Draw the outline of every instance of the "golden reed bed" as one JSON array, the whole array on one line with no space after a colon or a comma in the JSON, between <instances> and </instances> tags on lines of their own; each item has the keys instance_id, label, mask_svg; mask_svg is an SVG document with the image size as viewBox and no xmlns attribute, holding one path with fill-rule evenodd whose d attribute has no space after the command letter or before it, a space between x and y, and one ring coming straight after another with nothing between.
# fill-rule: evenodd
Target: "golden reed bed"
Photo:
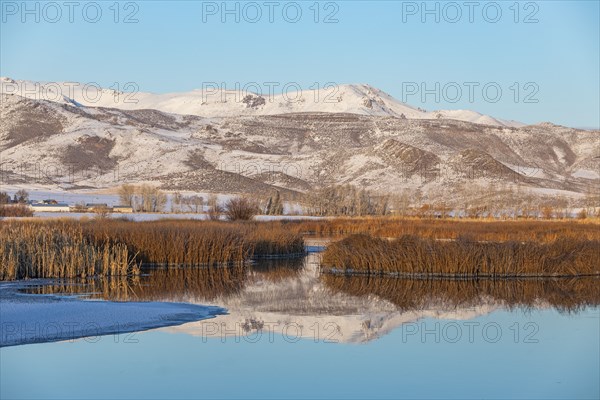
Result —
<instances>
[{"instance_id":1,"label":"golden reed bed","mask_svg":"<svg viewBox=\"0 0 600 400\"><path fill-rule=\"evenodd\" d=\"M295 255L304 253L304 244L301 236L287 229L279 223L194 221L168 220L142 222L102 219L84 221L66 220L18 221L0 221L0 280L32 278L80 277L100 275L126 275L138 273L140 263L167 265L208 266L227 265L245 262L247 259L273 255Z\"/></svg>"},{"instance_id":2,"label":"golden reed bed","mask_svg":"<svg viewBox=\"0 0 600 400\"><path fill-rule=\"evenodd\" d=\"M600 274L600 241L580 239L568 237L545 243L508 241L504 242L483 242L460 238L456 240L438 240L407 235L393 240L379 238L364 234L358 234L330 244L322 255L322 271L357 275L364 274L385 274L413 278L474 278L541 277L592 276Z\"/></svg>"}]
</instances>

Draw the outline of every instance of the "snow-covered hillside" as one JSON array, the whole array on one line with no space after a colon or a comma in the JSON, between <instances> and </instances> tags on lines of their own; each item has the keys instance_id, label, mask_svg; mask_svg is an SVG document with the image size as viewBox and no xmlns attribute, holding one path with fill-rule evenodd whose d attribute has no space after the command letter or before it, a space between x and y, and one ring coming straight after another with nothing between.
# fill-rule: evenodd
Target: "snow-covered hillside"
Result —
<instances>
[{"instance_id":1,"label":"snow-covered hillside","mask_svg":"<svg viewBox=\"0 0 600 400\"><path fill-rule=\"evenodd\" d=\"M517 127L525 125L515 121L506 121L468 110L441 110L428 112L401 102L384 92L366 84L346 85L326 85L322 88L312 90L294 91L295 86L290 87L282 94L274 94L275 90L269 87L260 88L268 93L254 93L251 86L246 90L227 90L221 86L207 84L204 88L181 93L157 94L135 91L135 86L123 87L128 91L117 91L110 89L100 89L98 85L69 82L53 83L15 80L4 76L0 81L0 93L18 95L32 99L45 100L66 104L113 108L128 110L150 109L170 113L208 117L230 117L256 115L273 115L310 112L343 113L377 116L387 116L411 119L431 119L442 118L488 125Z\"/></svg>"}]
</instances>

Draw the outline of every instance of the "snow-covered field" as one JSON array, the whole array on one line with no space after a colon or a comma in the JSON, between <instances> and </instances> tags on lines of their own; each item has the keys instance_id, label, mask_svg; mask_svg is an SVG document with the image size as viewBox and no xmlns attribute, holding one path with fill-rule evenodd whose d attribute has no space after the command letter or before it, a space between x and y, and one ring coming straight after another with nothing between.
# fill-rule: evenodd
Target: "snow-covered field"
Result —
<instances>
[{"instance_id":1,"label":"snow-covered field","mask_svg":"<svg viewBox=\"0 0 600 400\"><path fill-rule=\"evenodd\" d=\"M91 190L82 190L77 192L61 190L50 190L38 187L30 188L23 185L12 185L1 188L11 196L20 189L25 189L29 192L29 200L40 201L47 199L53 199L61 203L65 203L71 206L82 203L102 203L112 206L120 204L119 195L105 191ZM165 219L189 219L204 220L208 219L208 215L204 213L181 212L175 213L113 213L108 216L112 218L124 218L135 221L147 221ZM94 218L97 214L91 213L63 212L39 212L35 211L33 218L71 218L75 219L88 218ZM318 217L298 215L283 215L279 216L257 215L254 220L288 220L311 219L323 219L323 217ZM284 212L298 212L302 210L295 204L285 203ZM228 194L216 194L219 203L224 204L229 199L235 196ZM209 193L182 192L181 195L195 195L208 199ZM172 206L172 195L168 194L165 207L168 211ZM208 211L207 206L204 206L204 212Z\"/></svg>"},{"instance_id":2,"label":"snow-covered field","mask_svg":"<svg viewBox=\"0 0 600 400\"><path fill-rule=\"evenodd\" d=\"M212 306L194 305L178 303L148 302L125 302L91 301L73 297L25 294L17 291L27 286L44 283L40 280L24 282L0 282L0 347L25 344L69 340L86 337L90 340L96 340L100 336L114 334L114 335L176 325L214 317L226 312L223 308Z\"/></svg>"},{"instance_id":3,"label":"snow-covered field","mask_svg":"<svg viewBox=\"0 0 600 400\"><path fill-rule=\"evenodd\" d=\"M112 218L123 218L134 221L152 221L164 219L208 220L208 214L188 213L113 213L108 216ZM88 218L95 218L95 213L57 212L35 212L33 218L71 218L75 219ZM315 220L324 219L328 217L293 215L282 215L278 216L266 215L256 215L253 220L262 221L287 220ZM223 215L220 219L224 219ZM23 218L18 218L22 220Z\"/></svg>"}]
</instances>

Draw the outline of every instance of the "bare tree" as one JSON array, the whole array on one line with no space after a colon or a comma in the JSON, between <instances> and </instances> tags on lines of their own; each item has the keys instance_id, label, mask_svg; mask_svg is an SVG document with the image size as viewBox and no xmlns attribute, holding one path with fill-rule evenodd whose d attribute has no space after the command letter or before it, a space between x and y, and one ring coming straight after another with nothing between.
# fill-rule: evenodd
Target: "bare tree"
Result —
<instances>
[{"instance_id":1,"label":"bare tree","mask_svg":"<svg viewBox=\"0 0 600 400\"><path fill-rule=\"evenodd\" d=\"M129 206L133 208L134 206L134 201L136 192L136 188L134 185L128 184L124 184L119 188L118 192L121 204Z\"/></svg>"},{"instance_id":2,"label":"bare tree","mask_svg":"<svg viewBox=\"0 0 600 400\"><path fill-rule=\"evenodd\" d=\"M553 207L550 205L544 205L543 207L542 205L541 212L542 218L547 219L551 219L554 217L555 213Z\"/></svg>"},{"instance_id":3,"label":"bare tree","mask_svg":"<svg viewBox=\"0 0 600 400\"><path fill-rule=\"evenodd\" d=\"M280 196L280 192L276 191L275 197L271 197L267 200L267 204L265 208L265 214L268 215L282 215L283 213L283 204Z\"/></svg>"},{"instance_id":4,"label":"bare tree","mask_svg":"<svg viewBox=\"0 0 600 400\"><path fill-rule=\"evenodd\" d=\"M21 204L27 203L29 199L29 194L26 190L22 189L21 189L15 193L15 201Z\"/></svg>"},{"instance_id":5,"label":"bare tree","mask_svg":"<svg viewBox=\"0 0 600 400\"><path fill-rule=\"evenodd\" d=\"M376 195L364 189L359 190L355 187L350 185L342 186L330 186L314 191L306 196L307 207L310 213L318 215L338 215L351 216L374 215L380 215L387 214L389 210L389 196L382 196Z\"/></svg>"},{"instance_id":6,"label":"bare tree","mask_svg":"<svg viewBox=\"0 0 600 400\"><path fill-rule=\"evenodd\" d=\"M204 198L200 196L194 195L193 195L186 198L186 202L191 211L196 212L194 213L199 213L203 211L204 202Z\"/></svg>"},{"instance_id":7,"label":"bare tree","mask_svg":"<svg viewBox=\"0 0 600 400\"><path fill-rule=\"evenodd\" d=\"M216 195L212 194L208 196L208 218L211 220L219 220L220 216L223 211L223 210L219 203L218 204L218 199Z\"/></svg>"},{"instance_id":8,"label":"bare tree","mask_svg":"<svg viewBox=\"0 0 600 400\"><path fill-rule=\"evenodd\" d=\"M139 203L141 211L148 212L157 212L162 211L166 203L167 199L166 194L159 189L153 186L144 184L140 186L137 194L139 198Z\"/></svg>"},{"instance_id":9,"label":"bare tree","mask_svg":"<svg viewBox=\"0 0 600 400\"><path fill-rule=\"evenodd\" d=\"M410 204L410 198L408 193L407 190L403 190L399 195L395 196L394 201L394 206L395 210L399 215L404 216L408 215L408 212Z\"/></svg>"},{"instance_id":10,"label":"bare tree","mask_svg":"<svg viewBox=\"0 0 600 400\"><path fill-rule=\"evenodd\" d=\"M180 192L176 192L172 195L171 200L171 211L174 212L180 212L182 211L182 207L184 196L182 196Z\"/></svg>"}]
</instances>

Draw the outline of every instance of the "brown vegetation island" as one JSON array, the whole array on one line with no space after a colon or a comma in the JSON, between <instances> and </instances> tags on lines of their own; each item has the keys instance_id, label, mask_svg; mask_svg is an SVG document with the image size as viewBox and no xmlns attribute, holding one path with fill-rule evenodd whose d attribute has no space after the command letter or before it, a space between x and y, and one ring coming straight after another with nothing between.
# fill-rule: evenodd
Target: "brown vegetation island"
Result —
<instances>
[{"instance_id":1,"label":"brown vegetation island","mask_svg":"<svg viewBox=\"0 0 600 400\"><path fill-rule=\"evenodd\" d=\"M453 240L443 240L406 235L396 239L384 239L365 234L356 234L328 246L322 257L322 268L324 272L339 273L350 275L387 275L411 278L432 278L455 279L537 277L575 277L600 275L600 241L574 238L561 238L551 242L541 243L530 241L523 242L513 241L495 242L477 241L470 238L460 238Z\"/></svg>"}]
</instances>

